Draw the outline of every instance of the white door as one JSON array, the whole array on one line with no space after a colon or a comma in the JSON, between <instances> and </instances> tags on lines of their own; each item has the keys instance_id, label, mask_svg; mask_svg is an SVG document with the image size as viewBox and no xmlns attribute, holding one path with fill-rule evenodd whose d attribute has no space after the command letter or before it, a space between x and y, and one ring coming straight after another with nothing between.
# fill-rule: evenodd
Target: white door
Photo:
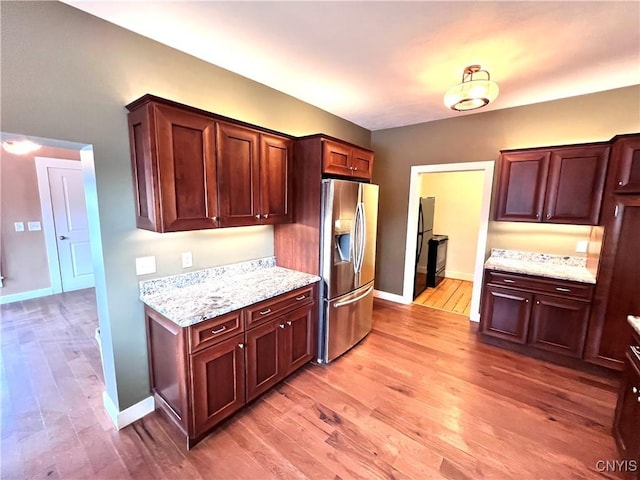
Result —
<instances>
[{"instance_id":1,"label":"white door","mask_svg":"<svg viewBox=\"0 0 640 480\"><path fill-rule=\"evenodd\" d=\"M62 291L70 291L94 286L94 279L83 180L80 162L68 162L75 165L70 168L47 167L47 172L51 201L62 287Z\"/></svg>"}]
</instances>

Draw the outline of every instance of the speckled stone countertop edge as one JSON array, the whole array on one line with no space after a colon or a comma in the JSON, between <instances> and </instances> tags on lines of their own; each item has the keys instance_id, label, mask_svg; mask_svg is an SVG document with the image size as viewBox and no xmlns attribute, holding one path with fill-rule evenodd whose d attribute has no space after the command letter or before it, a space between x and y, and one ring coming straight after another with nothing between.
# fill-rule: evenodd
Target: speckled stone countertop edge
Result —
<instances>
[{"instance_id":1,"label":"speckled stone countertop edge","mask_svg":"<svg viewBox=\"0 0 640 480\"><path fill-rule=\"evenodd\" d=\"M628 315L627 318L628 323L630 324L635 331L636 335L640 336L640 316Z\"/></svg>"},{"instance_id":2,"label":"speckled stone countertop edge","mask_svg":"<svg viewBox=\"0 0 640 480\"><path fill-rule=\"evenodd\" d=\"M484 269L539 276L550 278L592 284L596 283L595 274L586 268L586 258L529 252L513 251L501 249L492 249L491 255L484 265Z\"/></svg>"},{"instance_id":3,"label":"speckled stone countertop edge","mask_svg":"<svg viewBox=\"0 0 640 480\"><path fill-rule=\"evenodd\" d=\"M140 300L148 306L179 326L186 327L199 323L309 285L319 281L321 277L275 266L275 262L259 262L252 265L245 265L235 268L239 264L229 265L206 270L221 269L216 272L193 272L194 279L175 279L176 276L162 278L150 289L143 289L141 284ZM196 282L194 278L201 280Z\"/></svg>"}]
</instances>

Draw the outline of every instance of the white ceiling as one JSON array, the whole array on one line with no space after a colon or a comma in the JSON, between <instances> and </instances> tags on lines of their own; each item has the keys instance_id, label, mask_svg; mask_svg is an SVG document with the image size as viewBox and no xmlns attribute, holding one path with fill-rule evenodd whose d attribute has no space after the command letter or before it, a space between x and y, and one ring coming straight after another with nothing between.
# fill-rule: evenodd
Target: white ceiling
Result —
<instances>
[{"instance_id":1,"label":"white ceiling","mask_svg":"<svg viewBox=\"0 0 640 480\"><path fill-rule=\"evenodd\" d=\"M505 108L606 90L640 83L640 4L637 0L618 2L473 1L415 2L334 1L234 2L195 1L62 1L111 22L291 95L371 130L401 126L461 115L446 108L442 100L447 89L460 82L463 67L479 63L500 86L500 95L494 103L476 112Z\"/></svg>"}]
</instances>

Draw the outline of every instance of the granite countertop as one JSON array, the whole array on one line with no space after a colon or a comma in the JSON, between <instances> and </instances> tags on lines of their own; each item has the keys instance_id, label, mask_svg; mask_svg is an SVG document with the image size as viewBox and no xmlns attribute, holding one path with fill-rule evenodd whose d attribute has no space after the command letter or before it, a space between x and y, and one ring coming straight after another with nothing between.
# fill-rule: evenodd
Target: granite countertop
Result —
<instances>
[{"instance_id":1,"label":"granite countertop","mask_svg":"<svg viewBox=\"0 0 640 480\"><path fill-rule=\"evenodd\" d=\"M567 256L499 249L491 249L491 255L484 265L486 269L533 275L592 284L596 284L596 278L593 272L586 268L586 258L580 257Z\"/></svg>"},{"instance_id":2,"label":"granite countertop","mask_svg":"<svg viewBox=\"0 0 640 480\"><path fill-rule=\"evenodd\" d=\"M634 330L635 330L636 334L640 336L640 316L628 315L627 318L628 323L631 325Z\"/></svg>"},{"instance_id":3,"label":"granite countertop","mask_svg":"<svg viewBox=\"0 0 640 480\"><path fill-rule=\"evenodd\" d=\"M274 257L267 258L146 281L140 282L140 298L144 303L181 327L186 327L276 296L319 281L320 277L276 266Z\"/></svg>"}]
</instances>

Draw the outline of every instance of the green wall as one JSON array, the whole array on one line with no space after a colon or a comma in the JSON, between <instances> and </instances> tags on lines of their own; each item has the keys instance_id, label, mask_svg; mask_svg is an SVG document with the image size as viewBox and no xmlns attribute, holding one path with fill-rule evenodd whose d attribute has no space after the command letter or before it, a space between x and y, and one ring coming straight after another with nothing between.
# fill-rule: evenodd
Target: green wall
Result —
<instances>
[{"instance_id":1,"label":"green wall","mask_svg":"<svg viewBox=\"0 0 640 480\"><path fill-rule=\"evenodd\" d=\"M497 160L501 149L556 145L608 140L616 134L640 132L640 85L598 93L514 108L484 112L404 127L372 132L372 148L377 153L373 180L380 185L380 197L376 276L376 289L401 296L403 283L410 172L411 166ZM575 245L576 229L585 227L554 226L526 224L527 231L523 232L519 227L523 225L509 222L489 222L488 249L499 244L500 248L527 249L523 240L537 234L547 242L538 246L539 250L548 253L566 254L567 245Z\"/></svg>"},{"instance_id":2,"label":"green wall","mask_svg":"<svg viewBox=\"0 0 640 480\"><path fill-rule=\"evenodd\" d=\"M135 256L157 255L158 276L182 273L179 263L180 251L194 251L195 268L204 268L273 254L272 227L259 227L188 233L157 234L136 229L125 105L146 92L286 133L300 135L322 132L365 146L371 144L369 131L282 93L204 62L58 2L23 2L1 1L0 5L1 75L1 131L77 142L93 145L101 237L95 244L102 249L105 266L97 268L97 293L105 362L106 392L121 411L149 395L143 307L138 298L138 278L135 273Z\"/></svg>"}]
</instances>

